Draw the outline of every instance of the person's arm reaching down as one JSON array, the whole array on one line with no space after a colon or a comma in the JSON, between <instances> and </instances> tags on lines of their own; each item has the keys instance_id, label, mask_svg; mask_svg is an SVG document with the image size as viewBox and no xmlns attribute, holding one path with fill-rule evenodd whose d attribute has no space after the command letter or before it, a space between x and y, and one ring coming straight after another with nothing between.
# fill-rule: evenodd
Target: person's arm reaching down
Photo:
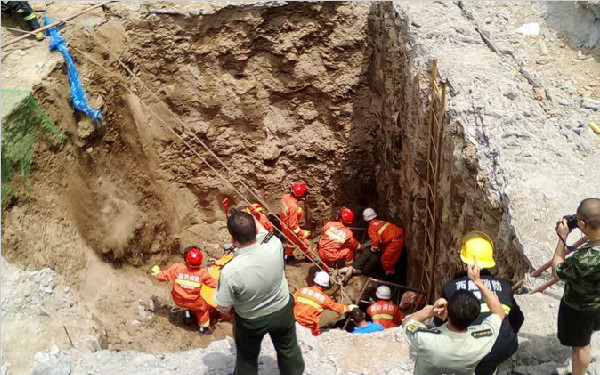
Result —
<instances>
[{"instance_id":1,"label":"person's arm reaching down","mask_svg":"<svg viewBox=\"0 0 600 375\"><path fill-rule=\"evenodd\" d=\"M349 228L348 230L350 233L346 240L346 244L352 249L355 250L360 250L362 246L354 236L351 230Z\"/></svg>"},{"instance_id":2,"label":"person's arm reaching down","mask_svg":"<svg viewBox=\"0 0 600 375\"><path fill-rule=\"evenodd\" d=\"M346 312L351 311L350 305L346 305L339 303L335 302L334 300L327 296L326 297L324 304L323 304L326 309L333 311L340 315L345 313Z\"/></svg>"},{"instance_id":3,"label":"person's arm reaching down","mask_svg":"<svg viewBox=\"0 0 600 375\"><path fill-rule=\"evenodd\" d=\"M201 283L208 286L208 287L215 288L219 285L218 284L217 280L210 275L208 271L204 270L202 277Z\"/></svg>"},{"instance_id":4,"label":"person's arm reaching down","mask_svg":"<svg viewBox=\"0 0 600 375\"><path fill-rule=\"evenodd\" d=\"M220 279L218 283L216 297L215 295L215 300L217 304L217 310L223 315L225 319L229 319L232 317L233 307L233 286L232 275L227 275L222 271Z\"/></svg>"},{"instance_id":5,"label":"person's arm reaching down","mask_svg":"<svg viewBox=\"0 0 600 375\"><path fill-rule=\"evenodd\" d=\"M368 235L371 240L371 251L375 252L378 251L379 245L381 240L378 231L378 227L377 229L373 222L370 222L368 228Z\"/></svg>"}]
</instances>

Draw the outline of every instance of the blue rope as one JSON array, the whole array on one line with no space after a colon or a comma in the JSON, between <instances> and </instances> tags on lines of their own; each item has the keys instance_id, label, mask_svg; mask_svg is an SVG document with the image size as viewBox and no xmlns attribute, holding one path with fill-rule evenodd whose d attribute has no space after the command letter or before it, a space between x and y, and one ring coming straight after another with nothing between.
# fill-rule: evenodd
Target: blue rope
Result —
<instances>
[{"instance_id":1,"label":"blue rope","mask_svg":"<svg viewBox=\"0 0 600 375\"><path fill-rule=\"evenodd\" d=\"M53 27L46 30L46 35L50 37L49 45L50 51L54 51L58 50L63 56L66 62L70 85L71 100L74 107L79 111L83 112L93 119L94 127L97 129L101 127L101 122L100 122L102 114L100 109L95 110L88 105L86 95L79 78L78 71L70 53L66 46L66 41L60 34L56 27ZM44 17L44 21L45 27L53 22L46 14Z\"/></svg>"}]
</instances>

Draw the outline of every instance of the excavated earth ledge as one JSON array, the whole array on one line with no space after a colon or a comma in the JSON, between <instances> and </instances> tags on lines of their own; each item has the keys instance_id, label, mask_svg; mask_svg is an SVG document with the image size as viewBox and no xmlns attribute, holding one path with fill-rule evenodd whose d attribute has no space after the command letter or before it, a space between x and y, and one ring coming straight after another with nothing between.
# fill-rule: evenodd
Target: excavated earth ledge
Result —
<instances>
[{"instance_id":1,"label":"excavated earth ledge","mask_svg":"<svg viewBox=\"0 0 600 375\"><path fill-rule=\"evenodd\" d=\"M135 87L135 96L122 89L118 79L97 69L93 63L80 57L79 65L88 92L102 95L91 99L105 105L106 132L102 142L86 139L68 104L68 91L63 72L56 69L35 92L39 101L80 150L66 150L56 156L44 149L45 161L37 160L38 178L48 184L33 190L45 199L3 213L3 257L33 269L50 266L71 284L90 276L84 270L95 268L93 281L100 282L102 272L113 272L91 261L89 247L108 260L140 265L171 260L178 246L197 241L217 254L218 243L226 241L218 200L234 193L177 143L163 126L151 118L141 99L172 124L179 115L188 131L206 142L276 208L279 193L291 181L306 179L316 192L309 204L309 226L315 230L341 202L357 209L374 204L385 217L402 223L408 231L412 284L418 281L422 259L424 188L429 83L428 68L433 57L438 58L440 75L450 81L442 152L440 253L437 284L447 280L459 266L456 250L462 234L471 229L487 230L497 244L498 274L518 282L528 270L550 258L555 239L552 229L557 218L574 211L582 198L600 195L599 139L586 125L599 119L600 79L597 50L573 50L563 43L561 34L547 27L543 18L553 10L540 4L491 2L456 4L451 2L419 3L276 3L248 4L179 14L175 5L147 17L128 18L136 3L114 6L110 17L92 24L98 37L158 94L169 110ZM64 343L35 356L34 374L179 374L186 373L219 374L230 372L235 357L230 339L215 341L205 349L163 354L98 349L127 347L127 342L144 339L144 332L131 333L131 321L123 323L126 334L116 346L106 345L102 316L85 317L84 329L98 344L69 349ZM412 364L400 328L366 337L355 337L340 331L327 332L318 338L299 336L310 374L412 374ZM501 368L500 374L566 374L570 352L555 337L556 316L562 291L560 285L543 294L517 297L526 315L517 354ZM117 64L90 37L70 38L71 45L118 71ZM514 29L531 20L542 23L540 38L524 38ZM260 365L266 374L278 373L271 344L264 347ZM34 276L11 270L15 280L39 280L42 292L50 284L48 270ZM55 254L42 253L30 234L38 230L53 230L43 247L52 247ZM97 284L85 282L74 293L91 294ZM42 228L35 224L39 214L53 218ZM109 290L93 303L107 305ZM495 52L482 39L476 28L489 37ZM600 374L600 366L594 360L589 374ZM137 309L133 292L124 303ZM72 298L68 289L62 289L61 298ZM113 236L116 226L129 229ZM82 265L70 257L76 254L84 260ZM81 320L89 313L74 311ZM592 351L598 356L597 336ZM201 150L193 136L186 138ZM149 341L165 338L152 335Z\"/></svg>"}]
</instances>

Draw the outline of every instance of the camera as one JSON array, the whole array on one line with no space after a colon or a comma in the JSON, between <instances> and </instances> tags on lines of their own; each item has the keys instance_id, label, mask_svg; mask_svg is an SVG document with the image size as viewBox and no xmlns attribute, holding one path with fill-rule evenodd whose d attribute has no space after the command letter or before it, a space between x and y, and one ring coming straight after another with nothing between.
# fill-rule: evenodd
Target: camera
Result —
<instances>
[{"instance_id":1,"label":"camera","mask_svg":"<svg viewBox=\"0 0 600 375\"><path fill-rule=\"evenodd\" d=\"M574 229L578 228L578 218L576 214L572 214L574 215L566 215L562 218L567 221L567 225L570 231L571 231Z\"/></svg>"}]
</instances>

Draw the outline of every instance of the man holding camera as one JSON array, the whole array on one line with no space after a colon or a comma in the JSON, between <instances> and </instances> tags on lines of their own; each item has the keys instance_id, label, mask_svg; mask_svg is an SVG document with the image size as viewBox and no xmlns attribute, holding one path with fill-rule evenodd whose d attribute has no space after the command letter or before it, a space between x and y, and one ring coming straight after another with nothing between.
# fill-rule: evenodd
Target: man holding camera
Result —
<instances>
[{"instance_id":1,"label":"man holding camera","mask_svg":"<svg viewBox=\"0 0 600 375\"><path fill-rule=\"evenodd\" d=\"M558 339L564 345L572 347L572 375L585 375L591 359L590 341L593 332L600 329L600 198L589 198L583 200L578 208L576 217L563 217L562 221L557 223L556 230L559 239L552 262L553 271L557 277L565 282L564 295L560 304L558 318ZM567 236L577 226L589 241L577 249L571 257L565 258Z\"/></svg>"}]
</instances>

